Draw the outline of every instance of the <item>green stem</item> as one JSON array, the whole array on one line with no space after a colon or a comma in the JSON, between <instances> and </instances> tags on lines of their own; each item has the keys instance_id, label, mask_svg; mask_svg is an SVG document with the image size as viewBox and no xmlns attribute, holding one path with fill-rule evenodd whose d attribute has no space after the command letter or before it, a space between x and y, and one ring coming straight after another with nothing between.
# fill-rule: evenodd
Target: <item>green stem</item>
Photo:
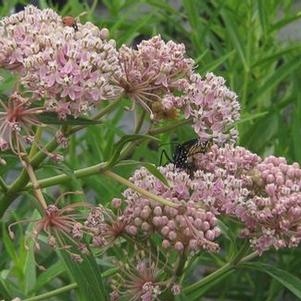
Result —
<instances>
[{"instance_id":1,"label":"green stem","mask_svg":"<svg viewBox=\"0 0 301 301\"><path fill-rule=\"evenodd\" d=\"M148 132L149 135L156 135L170 131L182 125L188 124L192 122L191 121L190 119L185 119L167 126L166 127L150 129Z\"/></svg>"},{"instance_id":2,"label":"green stem","mask_svg":"<svg viewBox=\"0 0 301 301\"><path fill-rule=\"evenodd\" d=\"M142 195L148 198L158 202L164 205L172 207L177 207L177 205L163 198L152 193L137 186L131 182L124 178L116 174L111 171L108 170L103 172L103 174L111 178L124 185L125 185L141 194Z\"/></svg>"},{"instance_id":3,"label":"green stem","mask_svg":"<svg viewBox=\"0 0 301 301\"><path fill-rule=\"evenodd\" d=\"M92 118L92 120L98 120L100 119L104 116L112 111L116 106L120 104L119 100L114 100L116 101L111 101L107 106ZM70 135L86 127L85 125L81 125L73 128L68 131L68 135Z\"/></svg>"},{"instance_id":4,"label":"green stem","mask_svg":"<svg viewBox=\"0 0 301 301\"><path fill-rule=\"evenodd\" d=\"M74 171L73 175L71 176L64 174L59 175L40 180L38 182L40 188L43 188L52 186L66 182L72 180L73 177L77 178L77 179L89 176L103 172L105 169L107 162L102 162L104 163L101 163L84 168L80 169ZM32 184L28 183L25 188L32 188Z\"/></svg>"},{"instance_id":5,"label":"green stem","mask_svg":"<svg viewBox=\"0 0 301 301\"><path fill-rule=\"evenodd\" d=\"M39 127L36 131L34 139L34 141L30 150L28 157L31 158L36 154L39 148L38 147L40 140L42 136L43 127Z\"/></svg>"},{"instance_id":6,"label":"green stem","mask_svg":"<svg viewBox=\"0 0 301 301\"><path fill-rule=\"evenodd\" d=\"M38 181L39 187L43 188L52 186L66 182L72 180L72 177L79 178L77 179L97 174L104 171L106 166L107 162L103 162L85 168L79 169L74 171L74 174L75 175L71 176L64 174L59 175L40 180ZM130 143L121 153L120 157L123 158L127 157L130 152L131 152L134 147L135 149L135 143ZM27 189L28 188L32 188L32 185L33 184L29 183L23 188ZM166 130L168 130L172 129L169 125L169 127L162 128ZM179 126L179 123L177 123L177 126ZM186 124L187 120L185 120ZM173 125L174 129L175 125Z\"/></svg>"},{"instance_id":7,"label":"green stem","mask_svg":"<svg viewBox=\"0 0 301 301\"><path fill-rule=\"evenodd\" d=\"M181 277L183 273L184 268L186 263L188 250L185 250L184 253L179 256L179 258L177 266L175 273L176 278L177 277Z\"/></svg>"},{"instance_id":8,"label":"green stem","mask_svg":"<svg viewBox=\"0 0 301 301\"><path fill-rule=\"evenodd\" d=\"M36 301L41 300L48 299L55 296L63 293L67 291L69 291L77 287L77 284L75 283L73 283L68 285L52 291L36 296L25 299L22 300L25 301Z\"/></svg>"},{"instance_id":9,"label":"green stem","mask_svg":"<svg viewBox=\"0 0 301 301\"><path fill-rule=\"evenodd\" d=\"M65 292L73 289L78 287L77 283L72 283L68 285L63 287L46 293L36 296L25 299L22 301L35 301L47 299L54 296L61 294ZM111 268L102 273L101 276L104 278L109 277L115 274L119 271L119 268Z\"/></svg>"},{"instance_id":10,"label":"green stem","mask_svg":"<svg viewBox=\"0 0 301 301\"><path fill-rule=\"evenodd\" d=\"M29 179L27 172L24 169L19 176L8 188L5 194L0 203L0 218L4 213L5 211L13 200L18 196L19 192L23 190L28 183ZM168 126L162 128L154 129L149 129L149 134L155 135L170 131L174 129L179 126L190 123L190 120L183 120ZM30 162L31 166L35 169L40 165L47 156L45 151L39 151L31 158ZM41 187L45 187L50 186L51 183L62 183L59 181L65 181L69 179L65 175L58 176L47 179L41 181ZM107 106L98 114L92 119L94 119L103 117L106 114L112 111L118 103L118 101L111 103ZM45 148L48 153L50 153L56 149L58 145L56 139L54 139L48 143ZM77 127L73 128L66 133L65 132L65 136L68 136L82 129L82 125ZM131 143L127 148L125 152L122 152L122 156L128 154L132 151L135 146L135 143ZM91 165L91 174L94 174L92 170L95 169ZM82 177L86 175L80 176Z\"/></svg>"},{"instance_id":11,"label":"green stem","mask_svg":"<svg viewBox=\"0 0 301 301\"><path fill-rule=\"evenodd\" d=\"M16 198L21 190L28 184L29 178L27 172L23 169L21 173L17 179L9 186L4 196L1 200L0 205L0 218L9 206L12 201ZM58 144L56 138L55 138L47 144L45 148L46 151L40 151L36 153L33 157L30 157L29 163L35 170L40 165L47 156L47 153L51 153L57 148ZM92 119L98 119L102 117L113 110L118 103L118 101L114 101L107 106ZM68 132L64 133L66 137L67 136L71 135L83 128L82 126L78 126L69 130Z\"/></svg>"},{"instance_id":12,"label":"green stem","mask_svg":"<svg viewBox=\"0 0 301 301\"><path fill-rule=\"evenodd\" d=\"M8 187L3 178L0 176L0 186L3 192L6 193L8 189Z\"/></svg>"},{"instance_id":13,"label":"green stem","mask_svg":"<svg viewBox=\"0 0 301 301\"><path fill-rule=\"evenodd\" d=\"M244 257L238 262L234 265L232 261L227 263L223 266L207 276L196 282L188 286L183 289L184 294L186 295L196 290L201 288L209 283L221 278L227 273L235 269L239 264L244 263L252 259L257 256L258 256L258 252L254 252Z\"/></svg>"}]
</instances>

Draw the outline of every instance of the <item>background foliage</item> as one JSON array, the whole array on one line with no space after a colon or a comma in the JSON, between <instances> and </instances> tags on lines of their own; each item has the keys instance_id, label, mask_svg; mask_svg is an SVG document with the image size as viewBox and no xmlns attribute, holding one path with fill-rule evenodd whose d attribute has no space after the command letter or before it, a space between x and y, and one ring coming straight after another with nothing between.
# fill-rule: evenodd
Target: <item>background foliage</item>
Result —
<instances>
[{"instance_id":1,"label":"background foliage","mask_svg":"<svg viewBox=\"0 0 301 301\"><path fill-rule=\"evenodd\" d=\"M273 154L286 157L290 162L297 161L301 163L300 135L301 127L301 60L300 56L301 42L287 38L283 30L298 20L301 16L293 0L201 0L168 1L164 0L107 0L90 2L74 0L67 1L65 5L52 5L44 0L39 0L40 8L53 7L63 15L77 16L85 10L87 14L80 18L82 22L89 20L98 25L110 29L111 37L117 40L118 45L135 43L159 33L166 40L171 39L185 44L189 54L197 63L197 70L202 74L211 71L226 78L228 86L239 95L242 111L241 121L238 125L240 133L239 144L261 155ZM46 272L39 271L34 263L33 248L26 252L24 245L26 235L20 225L17 240L12 242L7 235L6 227L10 222L27 217L35 217L30 194L24 193L9 209L3 217L0 250L0 299L9 300L16 296L29 300L42 300L32 297L60 288L62 290L51 299L46 295L45 300L73 300L75 286L69 276L71 270L74 276L77 272L64 265L60 257L56 257L45 248L37 255L37 261L48 268ZM133 116L121 107L106 119L106 126L94 125L72 137L69 148L65 150L66 164L58 165L56 169L44 163L42 172L38 172L38 177L43 178L63 173L73 175L73 170L99 163L109 158L112 153L115 140L133 130ZM215 289L208 290L206 295L214 300L250 300L254 301L293 300L301 300L301 292L293 294L282 281L296 281L269 266L249 264L239 273L233 273L215 286ZM80 179L74 179L58 187L52 187L48 190L57 195L60 191L84 189L88 202L105 204L113 197L119 195L123 188L100 174ZM262 263L275 265L297 277L301 276L301 252L299 248L293 250L288 249L280 252L270 252L261 258ZM129 158L158 164L160 155L159 142L142 143L129 153ZM171 132L159 135L160 143L177 142L181 143L194 136L189 126L182 126ZM9 156L7 166L0 166L0 174L5 176L8 181L12 182L18 174L19 170L15 168L16 160ZM207 273L212 267L222 265L219 259L204 255L200 260L207 263L206 268L199 268L199 274L192 276L197 278L202 273ZM18 1L13 0L5 1L0 7L0 16L9 15ZM13 80L8 74L0 73L6 78L0 88L0 94L9 93L12 87ZM135 168L126 166L114 170L127 178ZM167 151L172 152L173 144L164 146ZM99 271L92 270L96 278ZM105 260L102 264L107 268Z\"/></svg>"}]
</instances>

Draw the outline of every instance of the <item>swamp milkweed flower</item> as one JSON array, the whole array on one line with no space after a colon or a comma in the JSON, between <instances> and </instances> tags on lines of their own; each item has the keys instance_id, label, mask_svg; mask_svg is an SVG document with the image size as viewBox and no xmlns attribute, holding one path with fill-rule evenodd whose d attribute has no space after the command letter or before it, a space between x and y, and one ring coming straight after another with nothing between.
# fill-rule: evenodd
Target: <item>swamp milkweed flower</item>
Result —
<instances>
[{"instance_id":1,"label":"swamp milkweed flower","mask_svg":"<svg viewBox=\"0 0 301 301\"><path fill-rule=\"evenodd\" d=\"M51 9L41 10L34 6L30 5L24 8L24 10L10 16L2 18L0 21L0 67L10 70L23 71L24 69L24 60L30 56L36 54L45 48L45 44L48 36L53 34L61 23L61 19L59 15Z\"/></svg>"},{"instance_id":2,"label":"swamp milkweed flower","mask_svg":"<svg viewBox=\"0 0 301 301\"><path fill-rule=\"evenodd\" d=\"M162 99L166 94L175 93L178 91L179 82L189 77L192 72L194 63L192 59L186 57L185 48L184 44L178 44L172 41L164 42L159 35L150 39L142 41L135 50L124 45L119 50L119 60L122 72L119 77L115 77L117 84L123 88L125 94L129 96L135 106L136 102L143 107L150 115L151 119L159 117L154 114L159 111L158 105L164 110L166 109L160 105ZM166 116L172 116L175 114L166 112ZM172 111L171 108L167 109Z\"/></svg>"},{"instance_id":3,"label":"swamp milkweed flower","mask_svg":"<svg viewBox=\"0 0 301 301\"><path fill-rule=\"evenodd\" d=\"M239 220L242 224L243 228L241 232L242 237L249 239L252 247L260 254L273 247L277 249L281 248L298 246L301 240L301 170L298 163L288 164L285 158L272 156L263 159L247 150L241 147L226 146L225 148L218 148L215 144L208 153L195 155L195 164L199 170L195 174L196 198L203 198L217 215L229 215ZM197 177L210 177L207 186L201 185Z\"/></svg>"},{"instance_id":4,"label":"swamp milkweed flower","mask_svg":"<svg viewBox=\"0 0 301 301\"><path fill-rule=\"evenodd\" d=\"M2 19L0 23L0 67L8 69L14 69L20 72L20 82L38 98L43 98L45 107L49 111L55 111L62 119L69 115L78 116L88 111L101 100L115 99L121 94L121 88L111 83L114 76L119 76L120 70L115 40L108 40L108 32L106 28L101 29L89 22L82 24L78 21L76 28L64 25L63 18L50 9L41 10L33 6L28 6L21 12Z\"/></svg>"}]
</instances>

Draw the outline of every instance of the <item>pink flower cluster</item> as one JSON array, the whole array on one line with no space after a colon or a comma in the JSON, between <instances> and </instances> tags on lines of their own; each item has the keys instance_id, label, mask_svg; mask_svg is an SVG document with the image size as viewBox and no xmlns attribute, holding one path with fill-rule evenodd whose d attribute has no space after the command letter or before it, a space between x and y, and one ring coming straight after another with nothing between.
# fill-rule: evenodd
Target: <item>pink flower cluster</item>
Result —
<instances>
[{"instance_id":1,"label":"pink flower cluster","mask_svg":"<svg viewBox=\"0 0 301 301\"><path fill-rule=\"evenodd\" d=\"M172 41L164 42L159 35L148 40L144 40L137 46L137 50L124 46L120 47L119 54L120 63L122 70L122 76L116 80L124 90L127 95L135 102L139 103L143 108L149 112L152 118L156 118L152 112L156 109L156 105L160 104L163 97L178 90L181 79L185 81L192 73L194 63L192 59L186 57L185 48L184 44L177 44ZM160 110L164 110L163 105Z\"/></svg>"},{"instance_id":2,"label":"pink flower cluster","mask_svg":"<svg viewBox=\"0 0 301 301\"><path fill-rule=\"evenodd\" d=\"M199 137L204 140L208 139L212 137L214 141L220 145L224 145L226 142L233 144L236 142L238 135L237 129L233 128L233 124L240 119L240 106L237 100L237 95L226 87L224 78L215 75L211 73L207 73L203 79L199 74L194 74L191 80L191 83L187 91L186 98L186 103L184 109L186 118L192 118L193 122L193 128Z\"/></svg>"},{"instance_id":3,"label":"pink flower cluster","mask_svg":"<svg viewBox=\"0 0 301 301\"><path fill-rule=\"evenodd\" d=\"M62 18L50 9L40 10L32 6L27 6L24 11L2 20L0 28L1 42L3 47L0 51L0 66L10 69L17 68L22 71L21 83L33 92L37 97L45 99L45 105L48 110L57 112L60 118L64 118L68 115L78 116L85 113L101 100L117 98L121 94L121 89L112 84L112 79L120 73L118 54L114 40L107 40L108 34L108 29L100 29L89 22L84 25L77 23L78 30L70 26L64 26Z\"/></svg>"},{"instance_id":4,"label":"pink flower cluster","mask_svg":"<svg viewBox=\"0 0 301 301\"><path fill-rule=\"evenodd\" d=\"M30 56L38 53L44 49L47 37L51 36L62 23L61 18L51 9L40 10L32 5L26 7L23 11L1 19L0 22L0 67L11 70L23 70L24 59L28 58Z\"/></svg>"},{"instance_id":5,"label":"pink flower cluster","mask_svg":"<svg viewBox=\"0 0 301 301\"><path fill-rule=\"evenodd\" d=\"M204 203L200 200L193 200L194 188L194 184L191 180L188 174L184 171L175 170L174 165L169 165L165 167L160 167L160 171L170 183L170 187L168 187L150 173L144 168L137 170L131 179L134 184L157 195L159 195L177 205L175 208L163 205L142 197L132 189L127 189L124 193L125 201L127 205L123 215L131 216L129 223L125 228L128 233L133 236L157 234L162 237L162 248L172 248L180 252L186 249L193 251L203 249L211 251L216 251L220 247L213 241L219 236L220 231L216 224L217 220L213 213L208 210L204 209Z\"/></svg>"},{"instance_id":6,"label":"pink flower cluster","mask_svg":"<svg viewBox=\"0 0 301 301\"><path fill-rule=\"evenodd\" d=\"M214 145L209 153L196 155L195 163L199 170L194 173L194 180L196 188L195 197L204 201L215 214L229 215L240 220L243 224L242 236L249 238L252 246L260 253L272 247L276 248L293 247L297 246L301 240L301 170L298 163L288 164L285 159L271 156L263 160L245 149L240 147L227 147L220 149Z\"/></svg>"},{"instance_id":7,"label":"pink flower cluster","mask_svg":"<svg viewBox=\"0 0 301 301\"><path fill-rule=\"evenodd\" d=\"M294 163L290 165L286 162L285 158L270 156L257 165L256 170L250 178L252 182L250 197L237 213L237 215L245 225L245 229L243 231L243 235L250 238L251 243L256 250L260 253L272 247L277 249L287 247L295 247L301 242L301 170L298 163Z\"/></svg>"},{"instance_id":8,"label":"pink flower cluster","mask_svg":"<svg viewBox=\"0 0 301 301\"><path fill-rule=\"evenodd\" d=\"M236 94L229 90L225 85L225 80L210 73L203 78L199 75L193 72L194 61L186 57L185 48L183 44L177 44L171 41L165 43L159 35L141 43L137 46L137 50L124 46L119 50L119 57L122 70L122 75L117 81L131 99L139 104L150 113L151 117L158 119L166 117L174 118L178 115L174 113L177 110L185 112L185 118L191 118L193 123L193 127L198 136L204 140L212 137L218 143L223 144L226 142L235 142L237 137L237 131L231 127L235 121L239 120L240 116L240 108Z\"/></svg>"},{"instance_id":9,"label":"pink flower cluster","mask_svg":"<svg viewBox=\"0 0 301 301\"><path fill-rule=\"evenodd\" d=\"M188 81L181 80L179 90L182 90L182 95L178 96L170 94L166 95L162 101L163 107L167 108L167 109L175 107L183 110L185 114L185 118L191 118L193 127L198 136L203 140L213 138L213 142L223 145L227 142L232 144L236 142L238 134L236 129L232 128L234 123L240 119L240 106L236 94L228 89L225 85L225 80L221 77L216 76L211 73L207 73L203 79L199 74L192 74Z\"/></svg>"}]
</instances>

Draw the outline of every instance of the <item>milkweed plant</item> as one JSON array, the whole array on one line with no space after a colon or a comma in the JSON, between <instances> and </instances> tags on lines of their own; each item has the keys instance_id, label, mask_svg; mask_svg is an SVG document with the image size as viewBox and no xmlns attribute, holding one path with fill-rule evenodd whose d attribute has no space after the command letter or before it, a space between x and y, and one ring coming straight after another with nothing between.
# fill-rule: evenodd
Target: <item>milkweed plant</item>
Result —
<instances>
[{"instance_id":1,"label":"milkweed plant","mask_svg":"<svg viewBox=\"0 0 301 301\"><path fill-rule=\"evenodd\" d=\"M1 95L0 130L0 162L2 166L10 164L12 156L17 159L16 168L21 171L11 183L7 174L1 177L1 213L15 218L4 225L2 237L13 253L16 242L24 245L23 252L28 253L32 275L47 275L50 268L53 274L62 273L46 266L39 254L44 253L63 262L68 274L69 284L64 286L59 280L50 297L73 289L80 300L123 300L140 301L199 300L213 285L235 273L239 273L260 261L271 250L297 248L301 240L301 170L298 163L290 163L283 157L270 156L262 157L239 145L237 125L240 119L240 103L236 93L229 88L224 78L211 72L201 75L196 71L197 63L186 54L185 44L165 40L159 35L142 40L135 45L118 45L107 28L100 28L90 22L83 23L69 16L68 22L52 9L42 9L29 5L22 11L3 18L0 22L0 68L14 80L9 93ZM79 138L85 131L97 145L93 137L94 130L102 132L105 143L111 144L110 151L102 161L72 171L67 165L68 149L72 146L75 158L83 149ZM159 159L162 135L184 126L194 133L193 143L178 142L180 147L158 164L147 162L143 158L133 159L132 155L139 145L156 146ZM111 193L109 201L81 186L78 181L92 175L119 187L121 192ZM106 141L114 116L125 111L126 121L132 127L127 133ZM30 196L18 202L27 202L32 210L20 219L13 201L23 194ZM13 300L40 300L38 296L21 294L16 288ZM119 175L117 167L131 170L130 176ZM45 169L49 176L41 178L40 173ZM215 258L216 265L208 264L210 258ZM289 273L289 279L299 280ZM4 279L1 284L4 288L7 283ZM182 145L183 153L177 153Z\"/></svg>"}]
</instances>

